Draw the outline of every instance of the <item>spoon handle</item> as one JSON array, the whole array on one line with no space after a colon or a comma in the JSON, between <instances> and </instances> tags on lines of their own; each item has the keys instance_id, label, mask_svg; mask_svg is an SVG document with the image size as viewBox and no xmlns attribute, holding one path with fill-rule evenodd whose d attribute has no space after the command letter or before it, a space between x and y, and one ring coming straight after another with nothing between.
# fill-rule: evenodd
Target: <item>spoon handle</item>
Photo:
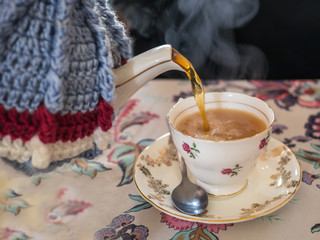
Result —
<instances>
[{"instance_id":1,"label":"spoon handle","mask_svg":"<svg viewBox=\"0 0 320 240\"><path fill-rule=\"evenodd\" d=\"M183 180L186 176L187 178L187 170L186 165L184 160L173 141L172 142L174 147L176 151L179 163L182 176L182 178ZM169 117L167 114L166 118L166 122L170 133L170 137L172 140L172 134L169 121Z\"/></svg>"},{"instance_id":2,"label":"spoon handle","mask_svg":"<svg viewBox=\"0 0 320 240\"><path fill-rule=\"evenodd\" d=\"M182 178L187 177L187 169L184 159L181 155L180 152L179 153L177 149L177 154L179 163L182 176Z\"/></svg>"}]
</instances>

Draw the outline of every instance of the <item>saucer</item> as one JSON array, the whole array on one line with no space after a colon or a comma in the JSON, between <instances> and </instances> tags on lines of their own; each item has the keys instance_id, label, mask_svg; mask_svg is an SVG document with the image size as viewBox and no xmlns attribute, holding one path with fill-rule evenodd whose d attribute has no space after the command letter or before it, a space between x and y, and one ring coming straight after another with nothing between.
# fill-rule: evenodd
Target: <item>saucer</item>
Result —
<instances>
[{"instance_id":1,"label":"saucer","mask_svg":"<svg viewBox=\"0 0 320 240\"><path fill-rule=\"evenodd\" d=\"M209 194L209 203L205 212L200 215L194 216L188 215L179 211L172 205L171 198L171 193L176 186L181 182L181 176L179 166L172 141L169 132L156 140L139 155L134 167L134 181L143 198L159 210L169 215L185 220L206 223L216 223L216 224L241 222L257 218L271 213L284 206L294 195L300 186L302 174L300 165L295 156L289 148L278 140L271 138L268 144L266 152L259 158L255 168L249 177L247 186L239 193L235 195L224 197L217 197ZM194 177L189 173L190 180L194 182Z\"/></svg>"}]
</instances>

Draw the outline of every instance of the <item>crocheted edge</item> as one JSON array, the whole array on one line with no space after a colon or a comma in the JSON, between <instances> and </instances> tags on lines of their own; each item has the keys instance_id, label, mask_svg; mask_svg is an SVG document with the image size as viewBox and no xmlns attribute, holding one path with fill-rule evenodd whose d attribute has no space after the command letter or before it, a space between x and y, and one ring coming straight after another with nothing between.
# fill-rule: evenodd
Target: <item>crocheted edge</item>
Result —
<instances>
[{"instance_id":1,"label":"crocheted edge","mask_svg":"<svg viewBox=\"0 0 320 240\"><path fill-rule=\"evenodd\" d=\"M45 144L41 142L38 136L34 136L30 141L24 143L21 139L12 140L10 136L6 136L0 140L0 155L8 161L15 161L19 163L25 163L31 160L31 163L34 168L43 169L41 170L48 168L51 163L59 161L60 162L65 160L63 159L68 159L73 158L86 151L93 148L95 146L102 151L107 148L111 138L111 134L108 132L104 132L99 128L97 128L93 135L78 140L74 142L69 141L67 142L58 141L58 142L51 144Z\"/></svg>"},{"instance_id":2,"label":"crocheted edge","mask_svg":"<svg viewBox=\"0 0 320 240\"><path fill-rule=\"evenodd\" d=\"M65 159L59 161L51 162L48 167L44 169L40 169L36 168L32 165L31 158L29 161L22 163L17 162L19 161L14 160L10 160L4 157L0 157L2 160L13 168L18 171L22 171L24 173L29 176L31 176L34 174L36 174L50 172L56 168L62 166L62 165L70 162L74 159L79 158L84 158L87 160L92 160L103 153L102 152L94 143L94 147L90 149L83 152L76 156L71 158Z\"/></svg>"},{"instance_id":3,"label":"crocheted edge","mask_svg":"<svg viewBox=\"0 0 320 240\"><path fill-rule=\"evenodd\" d=\"M16 160L21 163L24 162L28 161L31 157L32 148L31 147L29 143L25 143L20 139L12 140L10 136L6 136L0 140L0 156L5 157L9 159Z\"/></svg>"}]
</instances>

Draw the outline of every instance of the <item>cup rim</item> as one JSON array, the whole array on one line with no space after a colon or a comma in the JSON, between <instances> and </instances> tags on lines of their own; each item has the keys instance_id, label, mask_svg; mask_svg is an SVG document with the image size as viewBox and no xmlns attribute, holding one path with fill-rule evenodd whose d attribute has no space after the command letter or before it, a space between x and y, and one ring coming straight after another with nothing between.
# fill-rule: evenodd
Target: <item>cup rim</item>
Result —
<instances>
[{"instance_id":1,"label":"cup rim","mask_svg":"<svg viewBox=\"0 0 320 240\"><path fill-rule=\"evenodd\" d=\"M243 96L248 98L257 100L261 103L265 105L267 109L271 110L273 120L268 124L267 128L260 132L248 137L241 138L229 140L212 140L202 139L190 136L185 134L181 132L175 128L171 121L171 114L174 110L180 104L184 101L190 101L190 99L193 99L195 104L190 107L195 107L197 105L195 101L193 96L192 96L185 98L181 98L172 106L167 115L170 126L179 134L191 139L195 139L198 141L208 142L219 143L226 143L243 141L247 139L250 139L269 131L273 126L275 121L275 115L273 109L264 101L256 97L248 95L243 93L239 93L227 91L223 91L225 92L208 92L204 94L207 95L234 95ZM259 109L249 104L245 104L256 109L261 112ZM206 98L205 100L205 106L207 103ZM262 112L265 116L266 114ZM228 101L223 101L223 102L227 102ZM246 103L242 103L240 104L244 104Z\"/></svg>"}]
</instances>

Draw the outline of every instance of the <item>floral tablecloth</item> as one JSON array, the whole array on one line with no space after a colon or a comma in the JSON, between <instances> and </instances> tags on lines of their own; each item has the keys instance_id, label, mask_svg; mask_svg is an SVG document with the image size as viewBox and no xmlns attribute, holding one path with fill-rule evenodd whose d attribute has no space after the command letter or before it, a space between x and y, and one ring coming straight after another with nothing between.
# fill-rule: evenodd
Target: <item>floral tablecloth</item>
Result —
<instances>
[{"instance_id":1,"label":"floral tablecloth","mask_svg":"<svg viewBox=\"0 0 320 240\"><path fill-rule=\"evenodd\" d=\"M164 117L171 107L179 98L191 95L191 86L189 80L164 80L158 79L150 82L136 93L117 113L111 131L113 139L108 148L100 157L89 161L79 158L58 168L53 172L27 176L0 161L0 239L34 239L38 240L65 239L219 239L227 240L242 239L320 239L320 80L268 81L237 81L207 80L203 81L206 91L226 91L241 92L258 97L266 101L275 110L276 120L271 136L291 148L302 167L302 182L298 191L286 205L271 214L240 223L210 224L181 220L157 210L139 194L133 180L133 173L134 162L145 147L150 145L159 137L168 131Z\"/></svg>"}]
</instances>

